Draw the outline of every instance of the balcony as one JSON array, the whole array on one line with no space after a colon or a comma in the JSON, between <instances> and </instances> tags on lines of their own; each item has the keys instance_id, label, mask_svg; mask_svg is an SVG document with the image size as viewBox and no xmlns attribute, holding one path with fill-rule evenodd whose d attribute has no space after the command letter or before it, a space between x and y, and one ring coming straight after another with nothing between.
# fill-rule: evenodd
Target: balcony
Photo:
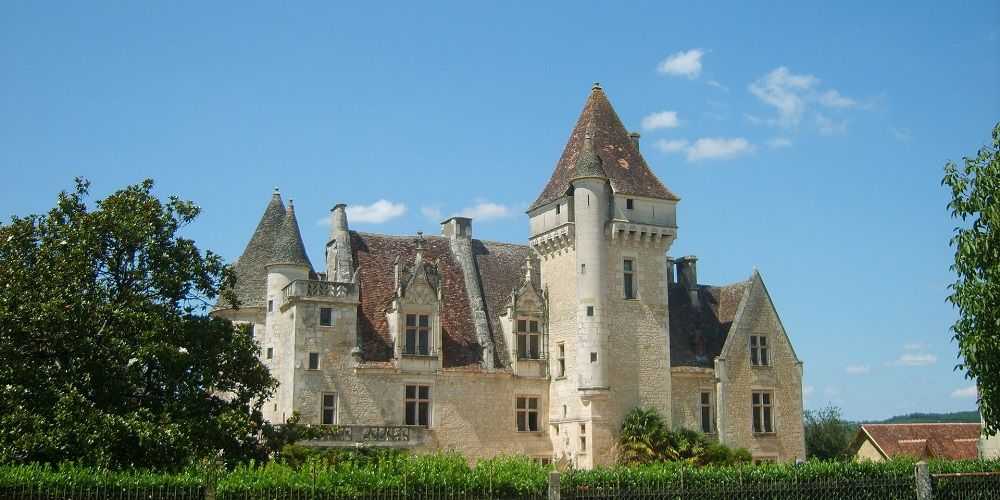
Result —
<instances>
[{"instance_id":1,"label":"balcony","mask_svg":"<svg viewBox=\"0 0 1000 500\"><path fill-rule=\"evenodd\" d=\"M357 288L354 283L322 281L318 280L294 280L286 285L282 290L283 302L287 302L294 298L321 299L344 299L344 301L357 301Z\"/></svg>"}]
</instances>

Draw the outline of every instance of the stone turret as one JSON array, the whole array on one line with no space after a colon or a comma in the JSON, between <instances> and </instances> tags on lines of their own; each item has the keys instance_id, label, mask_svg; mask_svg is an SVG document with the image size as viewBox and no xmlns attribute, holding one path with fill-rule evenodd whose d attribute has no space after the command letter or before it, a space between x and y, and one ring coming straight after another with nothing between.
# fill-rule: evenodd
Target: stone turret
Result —
<instances>
[{"instance_id":1,"label":"stone turret","mask_svg":"<svg viewBox=\"0 0 1000 500\"><path fill-rule=\"evenodd\" d=\"M593 143L593 123L588 128L581 151L575 164L575 171L570 181L573 191L576 236L575 243L577 266L577 310L578 324L577 357L579 361L578 389L585 394L607 390L609 386L608 373L608 342L605 321L605 301L608 252L603 230L608 219L609 182L600 157L596 152Z\"/></svg>"},{"instance_id":2,"label":"stone turret","mask_svg":"<svg viewBox=\"0 0 1000 500\"><path fill-rule=\"evenodd\" d=\"M267 265L267 281L268 299L271 303L270 310L278 307L282 299L282 289L291 281L309 279L312 272L312 267L305 250L294 209L293 203L290 199L283 221L276 235L271 258Z\"/></svg>"},{"instance_id":3,"label":"stone turret","mask_svg":"<svg viewBox=\"0 0 1000 500\"><path fill-rule=\"evenodd\" d=\"M331 211L331 229L329 239L326 248L326 273L329 281L342 282L349 282L353 280L355 270L352 253L351 241L345 204L337 204Z\"/></svg>"}]
</instances>

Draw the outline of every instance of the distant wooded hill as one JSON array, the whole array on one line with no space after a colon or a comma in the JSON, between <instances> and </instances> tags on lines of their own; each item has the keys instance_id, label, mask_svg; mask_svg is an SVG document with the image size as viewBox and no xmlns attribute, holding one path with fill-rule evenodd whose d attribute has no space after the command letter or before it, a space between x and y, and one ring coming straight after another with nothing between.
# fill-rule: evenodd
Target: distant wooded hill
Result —
<instances>
[{"instance_id":1,"label":"distant wooded hill","mask_svg":"<svg viewBox=\"0 0 1000 500\"><path fill-rule=\"evenodd\" d=\"M977 410L970 411L964 411L948 413L915 413L892 417L881 421L867 422L868 423L889 423L887 424L897 423L980 423L980 416Z\"/></svg>"}]
</instances>

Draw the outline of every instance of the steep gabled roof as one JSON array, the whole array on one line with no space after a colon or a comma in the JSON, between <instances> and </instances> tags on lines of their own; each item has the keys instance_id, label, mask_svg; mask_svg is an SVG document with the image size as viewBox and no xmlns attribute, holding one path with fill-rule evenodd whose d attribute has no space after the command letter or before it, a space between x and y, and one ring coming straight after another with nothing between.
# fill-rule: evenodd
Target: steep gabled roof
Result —
<instances>
[{"instance_id":1,"label":"steep gabled roof","mask_svg":"<svg viewBox=\"0 0 1000 500\"><path fill-rule=\"evenodd\" d=\"M235 290L242 307L263 307L266 295L266 276L265 265L271 261L276 240L284 220L286 209L276 188L251 238L243 252L234 265L234 269L237 279Z\"/></svg>"},{"instance_id":2,"label":"steep gabled roof","mask_svg":"<svg viewBox=\"0 0 1000 500\"><path fill-rule=\"evenodd\" d=\"M290 202L276 236L269 264L288 264L306 266L312 272L312 267L307 255L302 239L292 203Z\"/></svg>"},{"instance_id":3,"label":"steep gabled roof","mask_svg":"<svg viewBox=\"0 0 1000 500\"><path fill-rule=\"evenodd\" d=\"M593 145L601 158L604 171L610 181L615 193L628 194L666 200L679 200L676 196L665 187L647 165L613 108L600 85L595 85L590 94L548 183L542 192L528 210L532 210L560 198L570 188L570 181L574 176L577 158L582 150L588 126L593 125Z\"/></svg>"},{"instance_id":4,"label":"steep gabled roof","mask_svg":"<svg viewBox=\"0 0 1000 500\"><path fill-rule=\"evenodd\" d=\"M751 282L748 280L722 286L699 285L698 291L700 303L698 307L692 305L687 290L681 284L675 283L669 285L669 325L671 366L688 366L714 368L714 359L720 354L725 343L740 303L747 292Z\"/></svg>"},{"instance_id":5,"label":"steep gabled roof","mask_svg":"<svg viewBox=\"0 0 1000 500\"><path fill-rule=\"evenodd\" d=\"M977 446L981 431L981 425L977 423L923 423L919 424L861 424L852 449L857 450L865 438L869 438L880 452L888 458L903 456L923 458L973 459L979 455Z\"/></svg>"}]
</instances>

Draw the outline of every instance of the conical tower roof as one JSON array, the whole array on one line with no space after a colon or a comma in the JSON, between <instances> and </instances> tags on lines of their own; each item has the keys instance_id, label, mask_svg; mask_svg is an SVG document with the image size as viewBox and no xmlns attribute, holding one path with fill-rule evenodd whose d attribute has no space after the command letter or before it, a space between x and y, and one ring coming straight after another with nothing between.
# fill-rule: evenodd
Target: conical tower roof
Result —
<instances>
[{"instance_id":1,"label":"conical tower roof","mask_svg":"<svg viewBox=\"0 0 1000 500\"><path fill-rule=\"evenodd\" d=\"M540 195L530 207L529 211L553 201L564 195L570 186L570 180L576 176L576 163L583 149L587 128L592 127L593 148L601 158L602 167L616 194L628 194L666 200L680 199L664 186L648 166L617 115L600 85L595 84L589 96L549 181Z\"/></svg>"},{"instance_id":2,"label":"conical tower roof","mask_svg":"<svg viewBox=\"0 0 1000 500\"><path fill-rule=\"evenodd\" d=\"M586 133L581 151L577 156L573 173L570 180L581 178L594 177L607 179L607 175L603 167L603 162L601 158L597 153L593 145L593 126L590 124Z\"/></svg>"},{"instance_id":3,"label":"conical tower roof","mask_svg":"<svg viewBox=\"0 0 1000 500\"><path fill-rule=\"evenodd\" d=\"M248 244L234 266L234 271L237 278L236 293L242 307L263 306L266 296L266 273L265 266L271 259L277 236L285 218L285 208L280 195L276 188Z\"/></svg>"},{"instance_id":4,"label":"conical tower roof","mask_svg":"<svg viewBox=\"0 0 1000 500\"><path fill-rule=\"evenodd\" d=\"M268 264L286 264L306 266L312 272L312 267L305 250L294 209L292 201L290 200L281 225L278 231L272 254Z\"/></svg>"}]
</instances>

